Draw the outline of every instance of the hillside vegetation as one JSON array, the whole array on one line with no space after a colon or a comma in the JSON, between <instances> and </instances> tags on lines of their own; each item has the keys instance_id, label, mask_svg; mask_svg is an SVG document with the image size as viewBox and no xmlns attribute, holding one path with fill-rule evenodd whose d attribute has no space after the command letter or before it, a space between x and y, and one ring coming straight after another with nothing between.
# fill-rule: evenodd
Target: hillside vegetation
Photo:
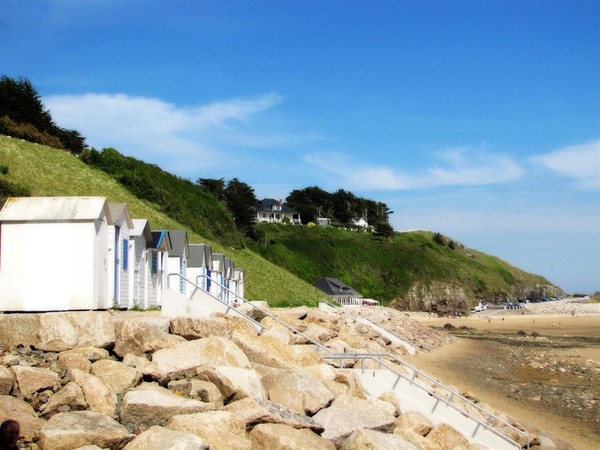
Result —
<instances>
[{"instance_id":1,"label":"hillside vegetation","mask_svg":"<svg viewBox=\"0 0 600 450\"><path fill-rule=\"evenodd\" d=\"M54 196L104 196L113 202L127 202L131 215L135 218L147 218L154 229L188 229L190 243L211 243L215 252L223 252L233 259L237 267L243 267L246 272L246 293L248 298L254 300L267 300L272 306L316 305L322 297L322 293L287 271L269 262L248 249L239 249L222 245L215 240L199 234L165 214L157 204L138 198L106 173L88 166L68 152L0 135L0 166L6 167L5 174L0 174L0 179L9 195ZM226 219L215 224L215 228L224 226Z\"/></svg>"},{"instance_id":2,"label":"hillside vegetation","mask_svg":"<svg viewBox=\"0 0 600 450\"><path fill-rule=\"evenodd\" d=\"M480 299L487 300L513 299L543 295L553 286L544 278L526 273L497 258L469 249L440 235L426 232L395 234L391 237L379 237L367 232L346 231L336 228L264 224L256 225L257 242L242 237L227 210L210 192L198 185L165 172L157 166L124 156L115 151L103 152L109 158L95 163L104 170L85 164L78 157L64 151L0 135L0 195L64 196L81 195L105 196L112 202L127 202L133 217L148 218L153 228L187 228L192 243L210 243L215 251L227 253L247 274L247 295L249 299L268 301L272 306L315 305L324 295L310 285L320 277L338 277L368 297L409 309L465 309Z\"/></svg>"}]
</instances>

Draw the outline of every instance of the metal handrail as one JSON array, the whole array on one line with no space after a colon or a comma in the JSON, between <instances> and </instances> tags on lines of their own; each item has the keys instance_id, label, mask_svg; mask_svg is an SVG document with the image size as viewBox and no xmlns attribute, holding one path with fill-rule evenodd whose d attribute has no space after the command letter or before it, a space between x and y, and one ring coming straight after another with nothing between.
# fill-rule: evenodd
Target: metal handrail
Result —
<instances>
[{"instance_id":1,"label":"metal handrail","mask_svg":"<svg viewBox=\"0 0 600 450\"><path fill-rule=\"evenodd\" d=\"M261 329L262 332L266 327L255 320L241 311L229 304L228 302L221 299L189 280L184 277L178 273L169 273L167 276L168 278L175 275L180 277L181 279L207 294L227 307L226 314L230 311L232 311L253 323ZM248 302L246 300L236 294L237 299L241 299L245 302ZM225 289L229 289L217 282L214 282ZM167 281L168 285L170 283Z\"/></svg>"},{"instance_id":2,"label":"metal handrail","mask_svg":"<svg viewBox=\"0 0 600 450\"><path fill-rule=\"evenodd\" d=\"M530 446L528 434L522 431L473 402L469 400L459 393L435 379L429 375L390 353L338 353L309 337L269 312L253 304L217 281L211 279L211 282L234 295L236 300L240 300L251 307L251 311L258 311L264 315L269 317L286 328L293 333L301 336L321 350L329 354L323 359L339 359L341 364L342 359L374 360L400 377L404 378L438 398L485 427L492 429L494 433L499 435L511 442L518 444L507 436L494 429L471 414L450 402L455 398L459 398L487 416L488 422L493 419L524 437L527 443L527 450ZM227 313L232 310L258 326L264 331L265 327L251 317L235 308L212 294L205 289L187 279L178 273L171 273L166 276L176 275L196 288L201 290L228 307ZM423 377L450 393L450 399L447 400L431 392L425 387L414 380L418 377ZM401 365L413 371L413 377L409 379L381 361L381 358L390 358ZM210 278L206 275L201 274L196 277Z\"/></svg>"},{"instance_id":3,"label":"metal handrail","mask_svg":"<svg viewBox=\"0 0 600 450\"><path fill-rule=\"evenodd\" d=\"M464 415L475 421L477 426L472 434L473 439L476 435L479 427L483 427L497 436L513 444L519 449L521 449L521 445L495 428L464 410L457 405L452 403L450 399L446 399L417 382L412 378L405 376L390 366L379 358L385 354L353 353L347 353L328 356L323 359L340 360L340 366L342 359L361 359L361 372L365 374L364 360L369 359L378 363L380 367L384 367L390 371L398 377L397 381L393 384L395 388L400 378L407 380L411 384L424 391L429 395L435 398L438 402L442 402ZM525 438L527 442L527 447L529 450L529 436L501 419L497 419L503 422ZM490 416L495 417L494 415L484 410L488 415L488 421ZM437 406L437 401L432 411L433 414Z\"/></svg>"}]
</instances>

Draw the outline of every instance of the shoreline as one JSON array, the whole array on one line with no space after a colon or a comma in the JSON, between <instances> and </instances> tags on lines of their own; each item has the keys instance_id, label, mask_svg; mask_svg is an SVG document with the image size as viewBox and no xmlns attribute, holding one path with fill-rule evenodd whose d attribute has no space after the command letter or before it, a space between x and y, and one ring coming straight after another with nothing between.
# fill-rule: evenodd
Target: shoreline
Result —
<instances>
[{"instance_id":1,"label":"shoreline","mask_svg":"<svg viewBox=\"0 0 600 450\"><path fill-rule=\"evenodd\" d=\"M600 425L581 422L570 414L563 404L549 403L552 398L552 390L563 389L565 382L549 379L547 384L541 384L536 375L525 362L532 355L545 355L547 361L565 359L576 365L590 360L600 368L600 314L521 314L525 310L501 310L505 314L492 314L489 310L478 315L454 319L447 317L433 317L419 313L410 314L413 319L424 325L440 328L449 323L461 332L460 327L466 327L477 330L473 334L455 335L456 341L425 353L404 357L408 362L441 380L445 384L456 387L459 391L472 393L476 398L510 415L526 426L531 426L563 441L564 446L558 448L595 449L600 438ZM537 386L544 393L541 398L515 393L515 389L525 392L532 386ZM575 378L576 388L585 393L588 380ZM501 344L501 340L515 341L511 346ZM518 340L521 330L528 334ZM532 332L539 333L540 338L531 337ZM485 319L486 313L491 317L490 322ZM551 376L561 379L558 374ZM519 365L519 357L524 359Z\"/></svg>"}]
</instances>

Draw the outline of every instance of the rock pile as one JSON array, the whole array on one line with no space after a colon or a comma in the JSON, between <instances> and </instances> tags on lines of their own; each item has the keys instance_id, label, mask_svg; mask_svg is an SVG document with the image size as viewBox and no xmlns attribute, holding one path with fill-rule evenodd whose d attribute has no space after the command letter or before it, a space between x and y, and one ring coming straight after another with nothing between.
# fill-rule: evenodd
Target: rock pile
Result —
<instances>
[{"instance_id":1,"label":"rock pile","mask_svg":"<svg viewBox=\"0 0 600 450\"><path fill-rule=\"evenodd\" d=\"M578 315L585 314L600 314L600 303L589 303L578 300L565 299L565 300L545 302L535 303L529 303L526 308L533 314L574 314Z\"/></svg>"},{"instance_id":2,"label":"rock pile","mask_svg":"<svg viewBox=\"0 0 600 450\"><path fill-rule=\"evenodd\" d=\"M25 448L48 450L95 449L293 449L474 449L479 448L447 424L434 424L421 414L403 409L396 396L390 392L377 399L366 394L356 373L327 364L315 347L302 336L294 334L270 317L261 318L267 330L259 335L254 327L242 319L223 315L207 318L165 318L144 314L126 314L107 312L60 313L0 315L0 422L10 417L20 422ZM359 312L329 312L303 308L277 311L278 315L306 335L337 351L406 353L406 347L389 339L358 320ZM452 339L445 333L420 326L401 313L383 308L367 308L361 313L418 349L434 348Z\"/></svg>"}]
</instances>

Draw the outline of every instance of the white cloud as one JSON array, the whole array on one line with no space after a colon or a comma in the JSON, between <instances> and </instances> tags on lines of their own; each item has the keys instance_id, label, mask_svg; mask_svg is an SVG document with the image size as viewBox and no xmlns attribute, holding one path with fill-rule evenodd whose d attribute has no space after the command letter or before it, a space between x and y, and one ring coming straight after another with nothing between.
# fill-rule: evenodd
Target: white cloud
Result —
<instances>
[{"instance_id":1,"label":"white cloud","mask_svg":"<svg viewBox=\"0 0 600 450\"><path fill-rule=\"evenodd\" d=\"M564 147L548 154L535 156L531 158L534 162L539 163L545 167L559 174L576 179L578 186L585 189L600 189L600 139L583 144Z\"/></svg>"},{"instance_id":2,"label":"white cloud","mask_svg":"<svg viewBox=\"0 0 600 450\"><path fill-rule=\"evenodd\" d=\"M495 184L508 182L518 178L523 174L523 170L513 161L509 157L485 152L476 152L466 148L448 150L437 154L439 160L436 165L425 170L409 174L390 166L382 165L367 165L361 161L351 160L344 154L334 152L330 153L311 154L304 157L306 162L324 171L337 175L336 184L342 184L350 189L363 190L401 190L418 189L451 186L471 186Z\"/></svg>"},{"instance_id":3,"label":"white cloud","mask_svg":"<svg viewBox=\"0 0 600 450\"><path fill-rule=\"evenodd\" d=\"M90 93L82 95L57 95L44 98L44 102L51 112L54 119L64 127L77 129L86 137L89 145L101 148L111 146L123 152L147 160L150 155L153 160L160 159L164 169L171 170L186 168L188 172L197 168L218 164L222 159L217 152L229 144L253 146L260 145L260 134L247 134L243 129L246 124L258 115L274 107L282 101L282 96L272 93L249 99L238 98L191 108L181 108L156 98L136 97L123 94L98 94ZM280 141L275 137L269 136L263 139L266 144Z\"/></svg>"}]
</instances>

